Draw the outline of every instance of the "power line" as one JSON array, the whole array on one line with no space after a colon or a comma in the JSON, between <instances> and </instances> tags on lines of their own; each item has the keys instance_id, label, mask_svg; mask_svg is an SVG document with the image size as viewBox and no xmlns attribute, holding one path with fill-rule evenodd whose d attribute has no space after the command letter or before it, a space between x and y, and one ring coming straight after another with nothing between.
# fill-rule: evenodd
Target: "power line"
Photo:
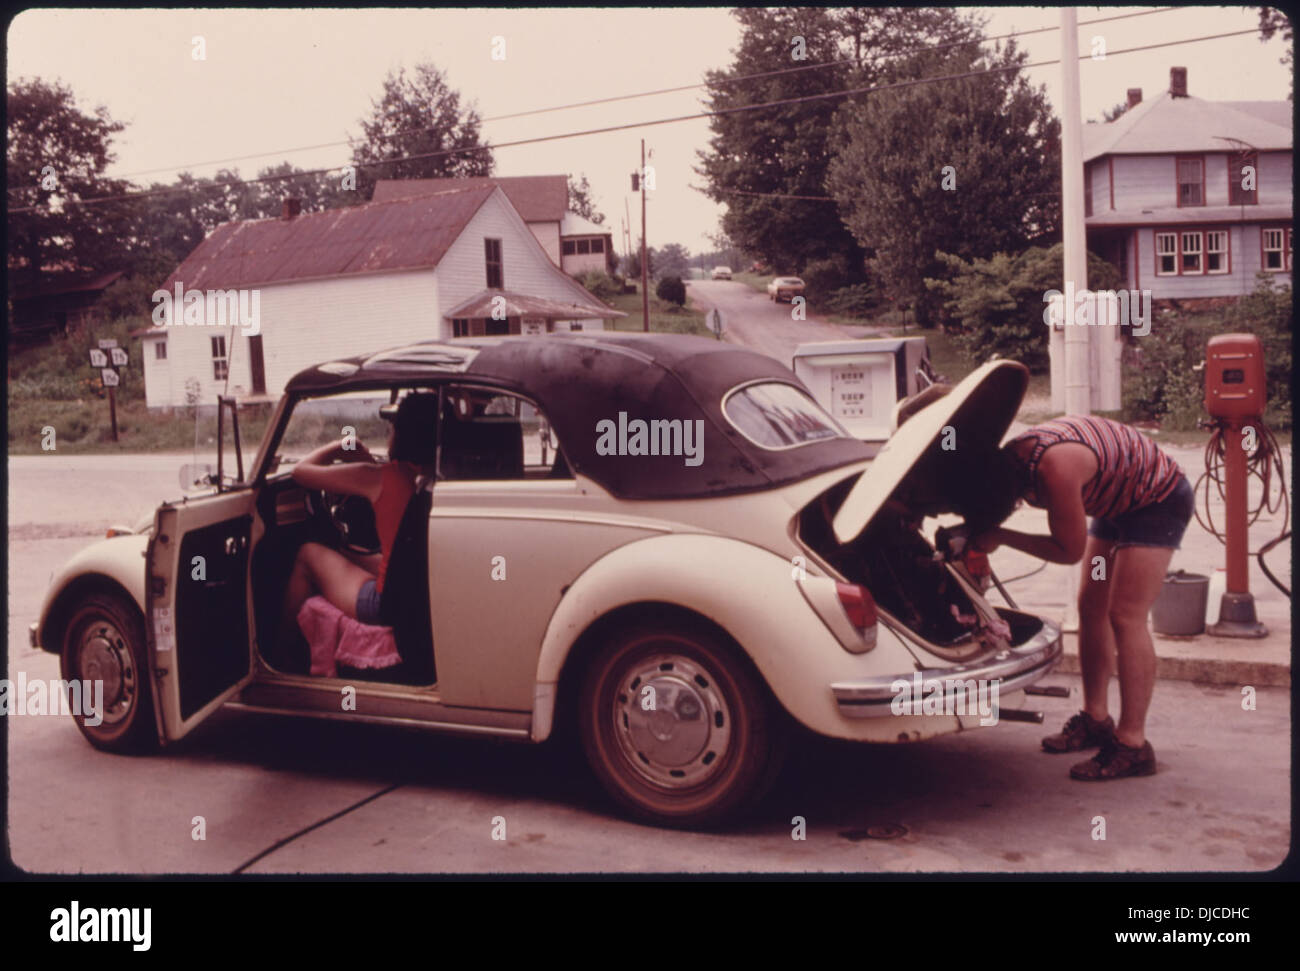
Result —
<instances>
[{"instance_id":1,"label":"power line","mask_svg":"<svg viewBox=\"0 0 1300 971\"><path fill-rule=\"evenodd\" d=\"M715 80L627 94L494 116L480 120L482 124L560 111L687 91L719 84L730 84L818 69L856 64L854 58L840 58L833 60ZM337 141L201 162L138 171L115 176L121 179L172 171L278 156L351 144L351 139ZM981 44L1059 30L1059 24L986 37L945 43L880 54L877 59L901 57L974 44ZM1078 22L1082 26L1174 11L1182 8L1166 7ZM392 139L435 131L436 126L404 130L380 137L384 139Z\"/></svg>"},{"instance_id":2,"label":"power line","mask_svg":"<svg viewBox=\"0 0 1300 971\"><path fill-rule=\"evenodd\" d=\"M167 187L162 189L82 200L63 200L63 205L87 205L141 198L177 192L203 191L304 177L342 171L347 167L359 168L513 147L682 122L745 112L899 89L925 84L1020 71L1059 64L1060 58L999 67L823 93L735 107L705 111L692 114L623 124L460 149L444 150L364 163L353 163L349 166L334 166L282 175L237 180L200 186ZM1108 51L1107 57L1255 33L1256 28ZM10 214L35 211L43 207L30 206L9 209ZM1091 55L1079 55L1079 60L1089 60Z\"/></svg>"}]
</instances>

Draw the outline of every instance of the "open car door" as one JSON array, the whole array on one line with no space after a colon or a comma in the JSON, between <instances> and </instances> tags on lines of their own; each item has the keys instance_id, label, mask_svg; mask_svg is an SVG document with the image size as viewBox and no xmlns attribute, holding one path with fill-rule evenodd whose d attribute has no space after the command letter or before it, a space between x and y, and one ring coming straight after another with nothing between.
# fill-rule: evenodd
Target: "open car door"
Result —
<instances>
[{"instance_id":1,"label":"open car door","mask_svg":"<svg viewBox=\"0 0 1300 971\"><path fill-rule=\"evenodd\" d=\"M250 623L249 552L254 490L242 488L160 507L148 550L146 598L149 621L150 664L158 704L156 708L164 741L182 738L252 679L254 669Z\"/></svg>"}]
</instances>

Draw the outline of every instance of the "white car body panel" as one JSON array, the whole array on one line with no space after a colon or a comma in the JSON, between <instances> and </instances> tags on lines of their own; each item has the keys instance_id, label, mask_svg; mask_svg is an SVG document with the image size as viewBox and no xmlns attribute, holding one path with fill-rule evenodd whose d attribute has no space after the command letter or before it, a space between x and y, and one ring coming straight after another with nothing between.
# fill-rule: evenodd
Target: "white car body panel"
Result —
<instances>
[{"instance_id":1,"label":"white car body panel","mask_svg":"<svg viewBox=\"0 0 1300 971\"><path fill-rule=\"evenodd\" d=\"M597 618L620 606L659 600L693 610L711 619L741 645L780 703L795 718L814 732L843 739L865 741L916 740L959 730L958 717L914 716L856 720L841 716L829 686L831 682L909 673L917 668L916 660L893 633L882 625L877 646L864 654L853 654L844 649L812 609L800 591L791 562L757 547L725 537L696 534L677 534L638 541L616 549L587 570L566 593L547 630L538 665L533 737L538 741L549 735L556 685L572 644Z\"/></svg>"}]
</instances>

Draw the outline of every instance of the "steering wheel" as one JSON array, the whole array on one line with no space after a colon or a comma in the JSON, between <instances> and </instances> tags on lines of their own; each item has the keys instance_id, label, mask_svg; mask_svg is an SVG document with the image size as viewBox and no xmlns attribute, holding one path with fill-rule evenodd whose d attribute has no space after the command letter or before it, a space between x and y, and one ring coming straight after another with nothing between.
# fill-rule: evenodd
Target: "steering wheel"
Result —
<instances>
[{"instance_id":1,"label":"steering wheel","mask_svg":"<svg viewBox=\"0 0 1300 971\"><path fill-rule=\"evenodd\" d=\"M331 493L323 491L308 491L307 498L311 514L323 516L337 532L343 546L350 551L364 555L379 553L381 549L373 508L364 496Z\"/></svg>"}]
</instances>

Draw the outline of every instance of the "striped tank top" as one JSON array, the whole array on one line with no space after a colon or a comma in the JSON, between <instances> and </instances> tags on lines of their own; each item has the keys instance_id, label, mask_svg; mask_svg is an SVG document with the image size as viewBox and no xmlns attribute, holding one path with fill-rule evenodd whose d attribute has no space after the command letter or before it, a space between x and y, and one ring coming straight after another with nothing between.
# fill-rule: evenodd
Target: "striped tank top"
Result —
<instances>
[{"instance_id":1,"label":"striped tank top","mask_svg":"<svg viewBox=\"0 0 1300 971\"><path fill-rule=\"evenodd\" d=\"M1087 445L1098 459L1098 472L1085 486L1082 496L1086 513L1090 516L1107 519L1156 503L1168 497L1176 487L1182 474L1180 467L1148 438L1129 426L1105 418L1069 416L1040 424L1016 437L1014 442L1032 438L1037 440L1028 462L1029 488L1024 497L1032 506L1043 507L1036 493L1038 466L1045 451L1053 445L1068 442Z\"/></svg>"}]
</instances>

